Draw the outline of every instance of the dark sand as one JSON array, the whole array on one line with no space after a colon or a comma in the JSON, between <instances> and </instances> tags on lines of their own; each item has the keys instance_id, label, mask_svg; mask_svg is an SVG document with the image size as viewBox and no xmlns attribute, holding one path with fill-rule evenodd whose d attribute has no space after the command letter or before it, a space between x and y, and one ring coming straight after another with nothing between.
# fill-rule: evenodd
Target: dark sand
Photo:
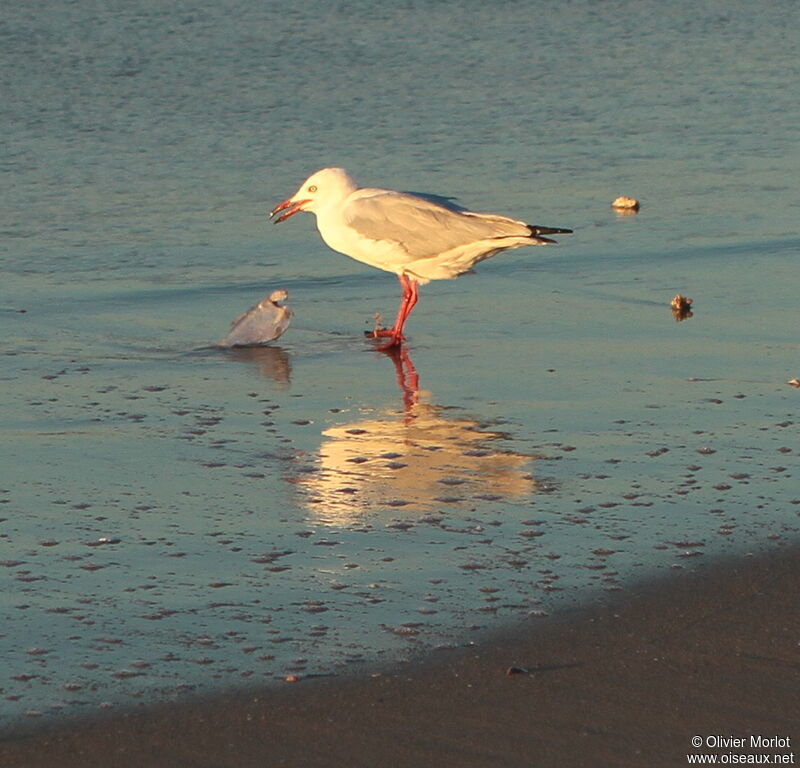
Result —
<instances>
[{"instance_id":1,"label":"dark sand","mask_svg":"<svg viewBox=\"0 0 800 768\"><path fill-rule=\"evenodd\" d=\"M478 648L436 653L428 663L399 666L378 676L307 680L274 689L134 713L8 739L0 744L2 768L66 767L209 768L260 766L425 766L469 768L552 766L686 766L686 754L776 754L789 757L800 734L800 551L786 549L671 578L668 585L646 584L610 605L552 617L535 618L516 636L502 636ZM693 735L747 738L747 748L692 748ZM789 748L749 749L749 734L790 738ZM511 665L527 668L527 673L506 674Z\"/></svg>"}]
</instances>

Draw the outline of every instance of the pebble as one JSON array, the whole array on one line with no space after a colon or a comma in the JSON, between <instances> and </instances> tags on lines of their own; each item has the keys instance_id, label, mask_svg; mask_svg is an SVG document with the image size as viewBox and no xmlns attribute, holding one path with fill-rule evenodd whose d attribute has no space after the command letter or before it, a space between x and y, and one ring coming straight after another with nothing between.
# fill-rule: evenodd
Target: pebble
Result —
<instances>
[{"instance_id":1,"label":"pebble","mask_svg":"<svg viewBox=\"0 0 800 768\"><path fill-rule=\"evenodd\" d=\"M510 676L520 674L529 674L529 670L525 668L518 666L509 666L506 671L506 676Z\"/></svg>"},{"instance_id":2,"label":"pebble","mask_svg":"<svg viewBox=\"0 0 800 768\"><path fill-rule=\"evenodd\" d=\"M615 209L624 211L635 212L639 210L640 205L638 200L634 198L623 196L619 196L610 205Z\"/></svg>"}]
</instances>

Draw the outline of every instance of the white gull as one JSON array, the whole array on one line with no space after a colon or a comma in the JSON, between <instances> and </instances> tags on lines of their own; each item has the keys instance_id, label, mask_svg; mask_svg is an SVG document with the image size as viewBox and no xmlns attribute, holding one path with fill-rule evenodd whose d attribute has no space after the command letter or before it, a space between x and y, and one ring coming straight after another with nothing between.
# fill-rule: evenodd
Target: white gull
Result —
<instances>
[{"instance_id":1,"label":"white gull","mask_svg":"<svg viewBox=\"0 0 800 768\"><path fill-rule=\"evenodd\" d=\"M319 234L329 247L364 263L397 274L404 294L392 329L375 330L371 335L388 337L390 342L380 349L395 347L402 342L404 323L417 301L419 284L439 279L452 279L470 271L474 265L505 250L531 245L542 245L555 242L544 235L572 233L570 229L536 226L503 216L469 211L442 197L374 188L359 188L344 168L325 168L311 175L294 195L276 206L269 215L278 223L301 211L315 213Z\"/></svg>"}]
</instances>

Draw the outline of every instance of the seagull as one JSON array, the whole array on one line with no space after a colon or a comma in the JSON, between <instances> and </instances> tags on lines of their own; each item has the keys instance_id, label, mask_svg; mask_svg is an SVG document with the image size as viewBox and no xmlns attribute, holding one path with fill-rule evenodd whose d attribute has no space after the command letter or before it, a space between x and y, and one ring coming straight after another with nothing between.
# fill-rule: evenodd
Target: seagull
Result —
<instances>
[{"instance_id":1,"label":"seagull","mask_svg":"<svg viewBox=\"0 0 800 768\"><path fill-rule=\"evenodd\" d=\"M418 286L439 279L452 279L471 271L474 265L503 251L523 246L555 243L545 235L572 233L570 229L537 226L500 215L473 212L454 203L448 198L428 194L403 192L377 188L359 188L347 171L341 168L326 168L316 172L303 182L293 196L278 204L269 214L277 224L302 211L314 212L320 236L329 247L354 259L397 275L402 289L402 298L394 325L389 329L378 329L367 334L374 337L387 337L390 341L378 349L385 351L402 344L404 324L418 300Z\"/></svg>"}]
</instances>

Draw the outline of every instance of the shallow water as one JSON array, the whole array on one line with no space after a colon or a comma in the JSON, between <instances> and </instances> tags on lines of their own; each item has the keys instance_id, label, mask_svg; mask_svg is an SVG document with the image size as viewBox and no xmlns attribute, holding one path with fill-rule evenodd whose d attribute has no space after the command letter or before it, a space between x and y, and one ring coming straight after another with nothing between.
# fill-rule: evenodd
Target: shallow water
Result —
<instances>
[{"instance_id":1,"label":"shallow water","mask_svg":"<svg viewBox=\"0 0 800 768\"><path fill-rule=\"evenodd\" d=\"M797 9L794 3L605 3L531 4L339 3L312 10L251 3L105 5L41 3L7 10L0 28L7 155L2 165L3 371L0 535L2 706L8 726L284 676L333 673L363 660L407 658L426 649L468 642L488 629L595 598L639 578L797 540L798 525L796 378L797 140ZM395 280L326 250L307 216L273 229L263 214L319 166L347 165L364 183L456 195L467 205L577 230L552 247L510 252L478 267L477 275L424 287L402 356L377 354L362 334L377 312L391 318L397 301ZM275 288L288 289L296 320L276 346L253 350L214 350L233 317ZM694 298L693 317L675 323L668 302L678 292ZM639 215L620 217L608 205L620 193L642 199Z\"/></svg>"}]
</instances>

